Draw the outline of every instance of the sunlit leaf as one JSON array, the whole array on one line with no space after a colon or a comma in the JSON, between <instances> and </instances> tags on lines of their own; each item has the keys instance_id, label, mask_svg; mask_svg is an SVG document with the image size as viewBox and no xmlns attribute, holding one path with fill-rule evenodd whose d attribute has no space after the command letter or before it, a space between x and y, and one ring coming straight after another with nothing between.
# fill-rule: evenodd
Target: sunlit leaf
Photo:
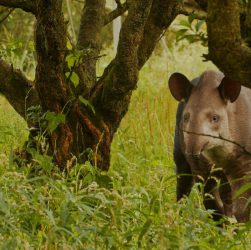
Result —
<instances>
[{"instance_id":1,"label":"sunlit leaf","mask_svg":"<svg viewBox=\"0 0 251 250\"><path fill-rule=\"evenodd\" d=\"M188 19L188 21L191 25L193 21L193 20L197 18L198 15L197 14L193 12L194 13L189 14Z\"/></svg>"},{"instance_id":2,"label":"sunlit leaf","mask_svg":"<svg viewBox=\"0 0 251 250\"><path fill-rule=\"evenodd\" d=\"M250 189L251 189L251 183L248 183L244 185L239 189L237 191L234 195L235 198L238 197Z\"/></svg>"},{"instance_id":3,"label":"sunlit leaf","mask_svg":"<svg viewBox=\"0 0 251 250\"><path fill-rule=\"evenodd\" d=\"M201 27L205 22L204 20L199 20L195 26L196 31L198 32L199 31Z\"/></svg>"},{"instance_id":4,"label":"sunlit leaf","mask_svg":"<svg viewBox=\"0 0 251 250\"><path fill-rule=\"evenodd\" d=\"M86 106L90 108L95 115L95 110L93 106L90 102L91 101L89 101L81 96L79 96L79 98L80 102L84 104Z\"/></svg>"},{"instance_id":5,"label":"sunlit leaf","mask_svg":"<svg viewBox=\"0 0 251 250\"><path fill-rule=\"evenodd\" d=\"M78 75L74 72L66 72L65 74L68 79L70 77L71 82L73 83L74 87L77 87L79 84L79 79Z\"/></svg>"},{"instance_id":6,"label":"sunlit leaf","mask_svg":"<svg viewBox=\"0 0 251 250\"><path fill-rule=\"evenodd\" d=\"M51 134L56 128L57 128L60 123L64 123L65 121L65 115L61 113L56 114L55 112L47 112L45 116L46 121L47 119L48 124L47 128Z\"/></svg>"}]
</instances>

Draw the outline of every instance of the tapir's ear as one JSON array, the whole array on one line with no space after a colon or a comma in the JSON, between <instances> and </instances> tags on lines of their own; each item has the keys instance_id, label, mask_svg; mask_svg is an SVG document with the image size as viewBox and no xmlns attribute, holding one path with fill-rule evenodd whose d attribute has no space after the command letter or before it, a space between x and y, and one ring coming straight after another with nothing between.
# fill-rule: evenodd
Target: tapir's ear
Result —
<instances>
[{"instance_id":1,"label":"tapir's ear","mask_svg":"<svg viewBox=\"0 0 251 250\"><path fill-rule=\"evenodd\" d=\"M180 101L188 99L189 96L191 91L192 86L189 80L183 74L179 73L174 73L170 76L169 81L169 88L172 95L176 100Z\"/></svg>"},{"instance_id":2,"label":"tapir's ear","mask_svg":"<svg viewBox=\"0 0 251 250\"><path fill-rule=\"evenodd\" d=\"M239 82L229 79L231 78L225 77L224 77L221 82L218 88L218 89L223 100L230 100L230 102L234 102L238 97L240 93L241 89L241 85Z\"/></svg>"}]
</instances>

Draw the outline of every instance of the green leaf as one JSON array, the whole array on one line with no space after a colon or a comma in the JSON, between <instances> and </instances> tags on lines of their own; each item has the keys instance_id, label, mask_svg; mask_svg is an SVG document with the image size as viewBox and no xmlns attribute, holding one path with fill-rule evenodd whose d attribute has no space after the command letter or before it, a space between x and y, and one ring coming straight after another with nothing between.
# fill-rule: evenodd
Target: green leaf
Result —
<instances>
[{"instance_id":1,"label":"green leaf","mask_svg":"<svg viewBox=\"0 0 251 250\"><path fill-rule=\"evenodd\" d=\"M71 76L71 80L73 83L75 87L77 87L79 83L79 77L78 76L74 71Z\"/></svg>"},{"instance_id":2,"label":"green leaf","mask_svg":"<svg viewBox=\"0 0 251 250\"><path fill-rule=\"evenodd\" d=\"M181 40L184 35L189 29L181 29L177 31L176 34L176 39L177 41Z\"/></svg>"},{"instance_id":3,"label":"green leaf","mask_svg":"<svg viewBox=\"0 0 251 250\"><path fill-rule=\"evenodd\" d=\"M100 174L102 173L96 175L96 181L99 186L104 188L109 189L111 190L113 187L113 182L110 176L109 176L105 174Z\"/></svg>"},{"instance_id":4,"label":"green leaf","mask_svg":"<svg viewBox=\"0 0 251 250\"><path fill-rule=\"evenodd\" d=\"M90 108L95 115L95 110L92 104L86 99L81 96L79 96L79 98L80 102L84 104L86 106Z\"/></svg>"},{"instance_id":5,"label":"green leaf","mask_svg":"<svg viewBox=\"0 0 251 250\"><path fill-rule=\"evenodd\" d=\"M140 248L142 240L145 234L146 234L150 227L152 223L152 220L151 219L147 219L147 220L143 226L143 227L139 235L138 240L138 245Z\"/></svg>"},{"instance_id":6,"label":"green leaf","mask_svg":"<svg viewBox=\"0 0 251 250\"><path fill-rule=\"evenodd\" d=\"M201 27L205 22L204 20L200 20L200 22L199 20L195 26L196 32L198 32L199 31Z\"/></svg>"},{"instance_id":7,"label":"green leaf","mask_svg":"<svg viewBox=\"0 0 251 250\"><path fill-rule=\"evenodd\" d=\"M188 19L188 21L191 25L193 21L193 20L197 18L198 15L197 14L193 12L194 13L189 14Z\"/></svg>"},{"instance_id":8,"label":"green leaf","mask_svg":"<svg viewBox=\"0 0 251 250\"><path fill-rule=\"evenodd\" d=\"M79 85L79 79L78 75L74 72L66 72L65 74L68 79L70 76L70 79L73 84L75 88Z\"/></svg>"},{"instance_id":9,"label":"green leaf","mask_svg":"<svg viewBox=\"0 0 251 250\"><path fill-rule=\"evenodd\" d=\"M244 185L239 189L238 190L235 194L234 197L235 198L246 192L247 190L251 189L251 183L248 183Z\"/></svg>"},{"instance_id":10,"label":"green leaf","mask_svg":"<svg viewBox=\"0 0 251 250\"><path fill-rule=\"evenodd\" d=\"M74 55L72 54L68 54L70 55L67 55L65 59L67 63L69 69L70 69L74 66L76 59Z\"/></svg>"},{"instance_id":11,"label":"green leaf","mask_svg":"<svg viewBox=\"0 0 251 250\"><path fill-rule=\"evenodd\" d=\"M189 35L186 35L182 38L185 39L186 39L191 43L197 42L199 40L197 35L191 35L193 34Z\"/></svg>"},{"instance_id":12,"label":"green leaf","mask_svg":"<svg viewBox=\"0 0 251 250\"><path fill-rule=\"evenodd\" d=\"M46 112L45 117L45 121L46 119L48 123L47 128L51 134L56 128L57 128L60 123L65 123L65 115L61 113L56 114L55 112Z\"/></svg>"},{"instance_id":13,"label":"green leaf","mask_svg":"<svg viewBox=\"0 0 251 250\"><path fill-rule=\"evenodd\" d=\"M187 27L190 29L191 29L191 24L186 20L181 20L179 24L179 25Z\"/></svg>"},{"instance_id":14,"label":"green leaf","mask_svg":"<svg viewBox=\"0 0 251 250\"><path fill-rule=\"evenodd\" d=\"M72 50L72 45L69 40L68 42L67 40L67 45L66 45L68 50Z\"/></svg>"}]
</instances>

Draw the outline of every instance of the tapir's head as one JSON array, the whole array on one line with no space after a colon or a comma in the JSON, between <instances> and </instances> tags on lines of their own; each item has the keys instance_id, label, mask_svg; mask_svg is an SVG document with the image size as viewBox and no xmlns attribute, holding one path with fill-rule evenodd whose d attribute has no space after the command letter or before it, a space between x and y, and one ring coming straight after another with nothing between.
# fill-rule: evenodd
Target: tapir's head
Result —
<instances>
[{"instance_id":1,"label":"tapir's head","mask_svg":"<svg viewBox=\"0 0 251 250\"><path fill-rule=\"evenodd\" d=\"M231 136L229 118L234 109L234 105L240 93L241 87L239 83L228 78L219 72L207 71L201 77L197 78L191 82L183 75L179 73L172 74L169 80L169 86L171 93L176 100L185 102L183 111L180 123L180 127L184 152L188 156L198 156L206 152L215 151L217 155L217 149L226 148L226 141L218 138L221 137L231 140Z\"/></svg>"}]
</instances>

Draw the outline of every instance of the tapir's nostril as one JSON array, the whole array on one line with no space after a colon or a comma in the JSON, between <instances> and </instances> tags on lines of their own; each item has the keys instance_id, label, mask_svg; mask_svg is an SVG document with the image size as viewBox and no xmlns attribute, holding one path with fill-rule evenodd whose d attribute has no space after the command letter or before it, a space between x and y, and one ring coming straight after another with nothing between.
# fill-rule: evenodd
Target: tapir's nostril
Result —
<instances>
[{"instance_id":1,"label":"tapir's nostril","mask_svg":"<svg viewBox=\"0 0 251 250\"><path fill-rule=\"evenodd\" d=\"M200 158L201 154L194 154L190 156L194 159L195 159L195 160Z\"/></svg>"},{"instance_id":2,"label":"tapir's nostril","mask_svg":"<svg viewBox=\"0 0 251 250\"><path fill-rule=\"evenodd\" d=\"M185 155L188 157L195 159L197 159L201 158L202 155L204 150L206 150L207 146L209 143L210 142L206 142L206 144L205 142L201 148L199 147L193 148L189 148L185 151Z\"/></svg>"},{"instance_id":3,"label":"tapir's nostril","mask_svg":"<svg viewBox=\"0 0 251 250\"><path fill-rule=\"evenodd\" d=\"M196 159L200 158L201 154L202 153L185 152L186 156L191 157L195 159Z\"/></svg>"}]
</instances>

